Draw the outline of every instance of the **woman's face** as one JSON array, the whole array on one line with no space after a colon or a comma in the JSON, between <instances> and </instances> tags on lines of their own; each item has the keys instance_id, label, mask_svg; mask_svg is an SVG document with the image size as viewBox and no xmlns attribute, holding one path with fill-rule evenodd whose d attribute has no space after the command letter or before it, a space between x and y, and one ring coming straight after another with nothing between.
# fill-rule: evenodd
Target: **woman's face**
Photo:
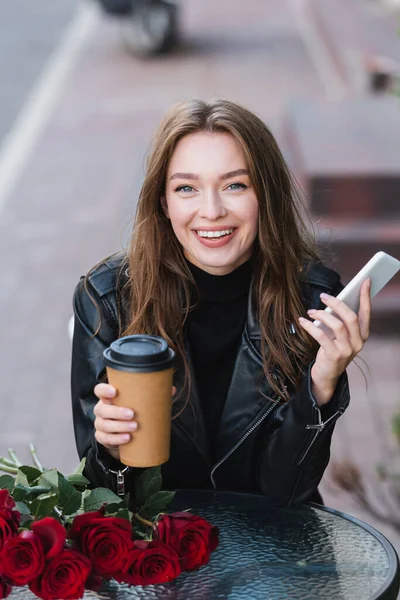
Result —
<instances>
[{"instance_id":1,"label":"woman's face","mask_svg":"<svg viewBox=\"0 0 400 600\"><path fill-rule=\"evenodd\" d=\"M176 147L169 164L166 183L166 196L163 200L164 209L171 222L175 235L183 247L186 258L195 265L212 274L223 275L231 272L250 258L258 229L258 203L240 146L229 133L218 133L196 132L181 139Z\"/></svg>"}]
</instances>

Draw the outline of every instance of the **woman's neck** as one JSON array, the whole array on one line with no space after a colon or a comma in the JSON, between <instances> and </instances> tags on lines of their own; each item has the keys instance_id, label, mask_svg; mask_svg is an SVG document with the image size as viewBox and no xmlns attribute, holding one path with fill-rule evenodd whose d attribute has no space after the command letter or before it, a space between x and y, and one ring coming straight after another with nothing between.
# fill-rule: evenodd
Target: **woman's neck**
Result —
<instances>
[{"instance_id":1,"label":"woman's neck","mask_svg":"<svg viewBox=\"0 0 400 600\"><path fill-rule=\"evenodd\" d=\"M209 273L186 259L187 264L195 281L200 301L213 302L222 302L234 299L248 293L252 277L252 257L234 270L224 275L217 275Z\"/></svg>"}]
</instances>

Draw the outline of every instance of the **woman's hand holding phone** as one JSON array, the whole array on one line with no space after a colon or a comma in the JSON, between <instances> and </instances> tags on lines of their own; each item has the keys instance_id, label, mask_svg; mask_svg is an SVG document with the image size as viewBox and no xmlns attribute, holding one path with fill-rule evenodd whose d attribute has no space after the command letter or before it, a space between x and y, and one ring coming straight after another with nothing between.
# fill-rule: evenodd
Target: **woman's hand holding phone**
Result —
<instances>
[{"instance_id":1,"label":"woman's hand holding phone","mask_svg":"<svg viewBox=\"0 0 400 600\"><path fill-rule=\"evenodd\" d=\"M360 295L360 306L358 315L341 300L327 294L321 294L321 299L337 316L322 310L309 310L308 314L311 319L320 321L334 333L334 340L330 338L324 330L316 326L310 321L301 317L299 320L300 324L320 345L311 373L314 395L318 404L323 405L330 400L335 390L338 379L350 363L361 350L369 336L371 308L370 290L372 281L368 278L361 286Z\"/></svg>"}]
</instances>

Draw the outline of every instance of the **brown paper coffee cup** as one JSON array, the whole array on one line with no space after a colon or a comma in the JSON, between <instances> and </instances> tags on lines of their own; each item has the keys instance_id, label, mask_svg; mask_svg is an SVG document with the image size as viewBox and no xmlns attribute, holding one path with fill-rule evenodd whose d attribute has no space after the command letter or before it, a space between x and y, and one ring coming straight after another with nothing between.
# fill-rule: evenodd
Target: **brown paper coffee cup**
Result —
<instances>
[{"instance_id":1,"label":"brown paper coffee cup","mask_svg":"<svg viewBox=\"0 0 400 600\"><path fill-rule=\"evenodd\" d=\"M159 465L168 461L170 454L170 443L173 369L149 373L133 373L120 371L107 367L107 371L109 383L117 389L117 395L113 400L113 404L127 408L131 408L134 412L134 419L138 424L138 429L131 434L131 441L120 446L120 459L123 464L135 467L149 467Z\"/></svg>"},{"instance_id":2,"label":"brown paper coffee cup","mask_svg":"<svg viewBox=\"0 0 400 600\"><path fill-rule=\"evenodd\" d=\"M136 467L147 467L156 466L168 461L170 454L171 419L172 397L173 367L174 352L163 338L149 335L133 335L120 338L112 343L103 353L106 365L109 383L115 387L117 391L113 404L134 410L134 419L138 424L137 430L132 432L130 442L120 446L120 461L126 465Z\"/></svg>"}]
</instances>

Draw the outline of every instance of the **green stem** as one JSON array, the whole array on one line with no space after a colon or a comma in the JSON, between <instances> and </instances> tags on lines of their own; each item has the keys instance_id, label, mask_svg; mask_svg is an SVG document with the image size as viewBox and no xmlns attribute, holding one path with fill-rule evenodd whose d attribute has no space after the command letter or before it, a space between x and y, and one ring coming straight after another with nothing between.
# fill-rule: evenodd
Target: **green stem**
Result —
<instances>
[{"instance_id":1,"label":"green stem","mask_svg":"<svg viewBox=\"0 0 400 600\"><path fill-rule=\"evenodd\" d=\"M7 466L1 463L0 464L0 471L1 471L12 474L17 474L18 472L18 471L17 467L13 467Z\"/></svg>"},{"instance_id":2,"label":"green stem","mask_svg":"<svg viewBox=\"0 0 400 600\"><path fill-rule=\"evenodd\" d=\"M44 469L37 455L35 446L31 443L29 445L29 449L32 456L32 458L36 467L42 472L44 472Z\"/></svg>"},{"instance_id":3,"label":"green stem","mask_svg":"<svg viewBox=\"0 0 400 600\"><path fill-rule=\"evenodd\" d=\"M22 464L19 460L15 452L12 448L9 448L8 451L9 456L14 462L16 467L18 467L22 466Z\"/></svg>"},{"instance_id":4,"label":"green stem","mask_svg":"<svg viewBox=\"0 0 400 600\"><path fill-rule=\"evenodd\" d=\"M9 467L13 468L17 468L17 466L14 461L12 461L4 457L0 457L0 464L2 464Z\"/></svg>"},{"instance_id":5,"label":"green stem","mask_svg":"<svg viewBox=\"0 0 400 600\"><path fill-rule=\"evenodd\" d=\"M153 530L155 526L153 522L145 519L135 513L133 513L133 517L139 521L141 523L147 526L147 527L151 527Z\"/></svg>"}]
</instances>

